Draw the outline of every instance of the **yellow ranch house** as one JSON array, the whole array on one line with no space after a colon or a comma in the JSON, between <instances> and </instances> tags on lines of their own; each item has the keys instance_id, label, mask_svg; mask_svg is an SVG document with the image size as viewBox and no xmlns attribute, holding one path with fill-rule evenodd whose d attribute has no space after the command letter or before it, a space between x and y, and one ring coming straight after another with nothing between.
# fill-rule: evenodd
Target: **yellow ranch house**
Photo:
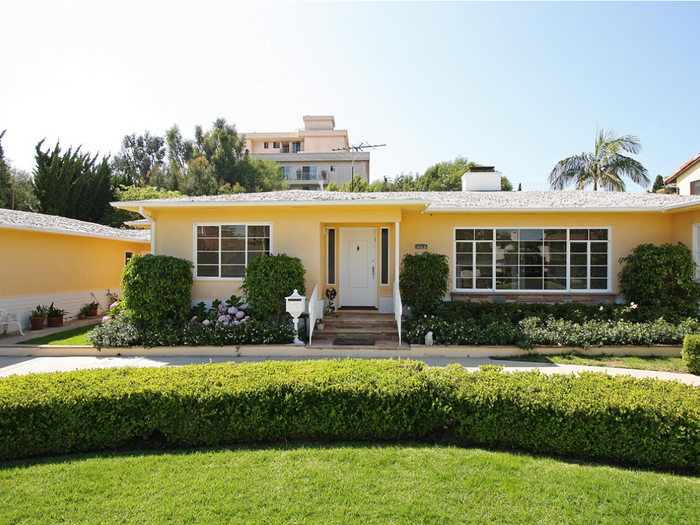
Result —
<instances>
[{"instance_id":1,"label":"yellow ranch house","mask_svg":"<svg viewBox=\"0 0 700 525\"><path fill-rule=\"evenodd\" d=\"M621 268L620 259L641 243L683 243L692 248L697 262L700 236L700 197L640 193L576 191L542 191L516 192L500 191L500 172L467 172L463 176L463 191L445 192L348 193L293 190L267 193L207 196L115 203L117 207L141 213L152 225L152 253L186 258L195 264L192 301L208 301L239 293L247 263L263 253L283 253L300 258L306 268L307 290L318 289L316 300L323 299L326 288L337 290L336 306L375 308L381 313L394 312L401 258L406 254L428 251L447 255L451 270L451 298L455 300L613 302L618 296L618 274Z\"/></svg>"}]
</instances>

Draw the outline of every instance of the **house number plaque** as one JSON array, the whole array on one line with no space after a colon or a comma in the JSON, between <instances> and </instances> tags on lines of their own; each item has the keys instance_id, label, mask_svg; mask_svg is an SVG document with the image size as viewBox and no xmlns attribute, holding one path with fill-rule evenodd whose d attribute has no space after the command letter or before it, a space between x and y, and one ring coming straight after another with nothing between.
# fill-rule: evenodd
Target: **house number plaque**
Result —
<instances>
[{"instance_id":1,"label":"house number plaque","mask_svg":"<svg viewBox=\"0 0 700 525\"><path fill-rule=\"evenodd\" d=\"M426 244L416 244L415 247L416 250L426 250L428 249L428 245Z\"/></svg>"}]
</instances>

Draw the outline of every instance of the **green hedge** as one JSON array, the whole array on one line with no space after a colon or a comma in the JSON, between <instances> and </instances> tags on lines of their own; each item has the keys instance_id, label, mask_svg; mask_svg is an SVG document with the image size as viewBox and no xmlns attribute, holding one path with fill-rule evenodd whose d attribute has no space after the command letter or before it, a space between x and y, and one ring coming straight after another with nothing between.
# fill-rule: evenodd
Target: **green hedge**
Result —
<instances>
[{"instance_id":1,"label":"green hedge","mask_svg":"<svg viewBox=\"0 0 700 525\"><path fill-rule=\"evenodd\" d=\"M150 323L157 323L172 319L185 319L190 309L190 298L193 279L192 269L193 265L190 261L168 256L156 255L132 256L122 272L123 306L134 320Z\"/></svg>"},{"instance_id":2,"label":"green hedge","mask_svg":"<svg viewBox=\"0 0 700 525\"><path fill-rule=\"evenodd\" d=\"M422 363L406 361L335 360L186 366L175 368L99 370L0 378L0 459L128 447L150 440L177 446L206 446L292 440L390 440L440 437L466 444L518 448L534 452L627 463L635 465L700 471L700 389L674 382L590 373L577 376L543 375L536 372L510 374L492 366L471 374L459 366L431 370Z\"/></svg>"},{"instance_id":3,"label":"green hedge","mask_svg":"<svg viewBox=\"0 0 700 525\"><path fill-rule=\"evenodd\" d=\"M683 347L681 352L684 363L691 372L695 374L700 374L700 335L688 335L684 338Z\"/></svg>"},{"instance_id":4,"label":"green hedge","mask_svg":"<svg viewBox=\"0 0 700 525\"><path fill-rule=\"evenodd\" d=\"M401 296L405 305L411 308L413 312L419 315L434 312L447 294L449 289L449 266L447 256L438 253L425 252L418 254L405 254L401 263L399 284Z\"/></svg>"},{"instance_id":5,"label":"green hedge","mask_svg":"<svg viewBox=\"0 0 700 525\"><path fill-rule=\"evenodd\" d=\"M301 295L305 295L305 269L300 259L283 254L271 255L264 254L255 258L247 264L243 285L241 289L252 312L255 316L265 319L275 319L279 322L286 313L286 297L292 294L296 288Z\"/></svg>"}]
</instances>

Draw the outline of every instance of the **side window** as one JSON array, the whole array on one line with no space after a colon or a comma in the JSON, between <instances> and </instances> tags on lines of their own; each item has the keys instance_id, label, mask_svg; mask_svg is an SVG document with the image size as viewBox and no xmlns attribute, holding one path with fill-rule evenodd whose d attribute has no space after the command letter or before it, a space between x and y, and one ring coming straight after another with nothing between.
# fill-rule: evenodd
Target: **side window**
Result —
<instances>
[{"instance_id":1,"label":"side window","mask_svg":"<svg viewBox=\"0 0 700 525\"><path fill-rule=\"evenodd\" d=\"M129 261L134 255L134 252L132 251L126 251L125 254L125 266Z\"/></svg>"}]
</instances>

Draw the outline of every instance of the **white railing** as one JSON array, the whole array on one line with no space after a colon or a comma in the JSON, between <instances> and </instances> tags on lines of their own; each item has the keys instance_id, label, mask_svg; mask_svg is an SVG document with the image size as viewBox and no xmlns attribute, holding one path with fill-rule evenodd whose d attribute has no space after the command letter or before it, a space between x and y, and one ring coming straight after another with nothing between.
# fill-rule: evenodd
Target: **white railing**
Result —
<instances>
[{"instance_id":1,"label":"white railing","mask_svg":"<svg viewBox=\"0 0 700 525\"><path fill-rule=\"evenodd\" d=\"M402 332L402 314L403 310L402 301L400 293L399 284L397 280L394 283L393 297L394 307L394 314L397 325L399 343L399 347L401 346Z\"/></svg>"},{"instance_id":2,"label":"white railing","mask_svg":"<svg viewBox=\"0 0 700 525\"><path fill-rule=\"evenodd\" d=\"M325 304L323 300L317 299L318 295L318 284L316 284L308 302L308 312L309 334L309 344L311 344L316 321L323 318L324 308Z\"/></svg>"}]
</instances>

